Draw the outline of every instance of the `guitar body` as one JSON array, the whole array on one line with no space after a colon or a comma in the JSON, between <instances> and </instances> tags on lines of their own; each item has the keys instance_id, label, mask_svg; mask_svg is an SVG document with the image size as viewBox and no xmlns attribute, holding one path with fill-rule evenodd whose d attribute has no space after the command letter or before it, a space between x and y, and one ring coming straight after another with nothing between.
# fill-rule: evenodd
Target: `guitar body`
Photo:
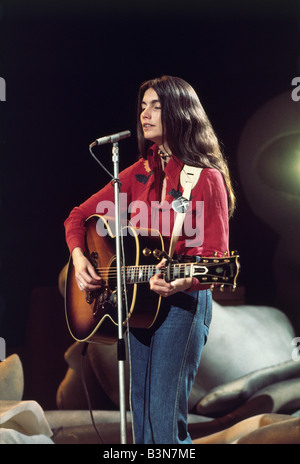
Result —
<instances>
[{"instance_id":1,"label":"guitar body","mask_svg":"<svg viewBox=\"0 0 300 464\"><path fill-rule=\"evenodd\" d=\"M75 277L75 271L71 257L68 266L65 299L65 307L67 324L70 332L75 340L81 341L113 343L117 340L118 325L117 302L117 285L115 239L113 228L114 222L96 215L89 218L86 223L86 255L106 283L99 291L91 292L83 292L79 290ZM151 231L143 229L137 229L129 226L123 228L123 237L125 260L125 266L140 266L157 265L160 259L156 251L164 251L164 241L158 232ZM149 282L126 284L126 292L129 322L131 327L138 327L149 328L154 322L157 316L162 298L150 289ZM125 330L127 322L125 298L123 293L123 325Z\"/></svg>"}]
</instances>

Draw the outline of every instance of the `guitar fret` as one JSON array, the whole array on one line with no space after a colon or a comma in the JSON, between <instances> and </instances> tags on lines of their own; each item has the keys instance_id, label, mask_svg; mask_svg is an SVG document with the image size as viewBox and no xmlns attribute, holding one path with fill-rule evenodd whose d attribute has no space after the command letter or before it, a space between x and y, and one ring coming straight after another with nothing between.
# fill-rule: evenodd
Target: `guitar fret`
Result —
<instances>
[{"instance_id":1,"label":"guitar fret","mask_svg":"<svg viewBox=\"0 0 300 464\"><path fill-rule=\"evenodd\" d=\"M155 265L140 265L138 266L127 266L125 271L126 279L127 283L137 283L148 282L152 276L162 271L157 269ZM188 263L189 264L185 264L179 263L181 264L175 264L171 265L171 280L174 280L178 278L186 278L192 276L193 272L193 265Z\"/></svg>"},{"instance_id":2,"label":"guitar fret","mask_svg":"<svg viewBox=\"0 0 300 464\"><path fill-rule=\"evenodd\" d=\"M185 267L184 268L185 273L184 276L186 277L190 277L192 274L191 269L192 271L192 264L189 264Z\"/></svg>"},{"instance_id":3,"label":"guitar fret","mask_svg":"<svg viewBox=\"0 0 300 464\"><path fill-rule=\"evenodd\" d=\"M173 267L173 279L180 278L180 266L175 264Z\"/></svg>"},{"instance_id":4,"label":"guitar fret","mask_svg":"<svg viewBox=\"0 0 300 464\"><path fill-rule=\"evenodd\" d=\"M138 281L141 282L143 277L143 269L141 266L138 272Z\"/></svg>"},{"instance_id":5,"label":"guitar fret","mask_svg":"<svg viewBox=\"0 0 300 464\"><path fill-rule=\"evenodd\" d=\"M126 268L127 278L126 276L127 283L133 283L134 281L134 268L133 266L129 266Z\"/></svg>"},{"instance_id":6,"label":"guitar fret","mask_svg":"<svg viewBox=\"0 0 300 464\"><path fill-rule=\"evenodd\" d=\"M146 280L148 280L148 282L153 275L153 266L149 266L148 271L148 276L147 274Z\"/></svg>"},{"instance_id":7,"label":"guitar fret","mask_svg":"<svg viewBox=\"0 0 300 464\"><path fill-rule=\"evenodd\" d=\"M148 282L153 275L155 274L156 270L156 266L154 265L146 265L142 266L127 266L125 271L126 281L128 283L139 283Z\"/></svg>"},{"instance_id":8,"label":"guitar fret","mask_svg":"<svg viewBox=\"0 0 300 464\"><path fill-rule=\"evenodd\" d=\"M181 264L176 264L172 265L171 270L172 279L181 278L186 278L192 276L192 271L191 273L192 268L192 264L186 263L185 264L179 263Z\"/></svg>"}]
</instances>

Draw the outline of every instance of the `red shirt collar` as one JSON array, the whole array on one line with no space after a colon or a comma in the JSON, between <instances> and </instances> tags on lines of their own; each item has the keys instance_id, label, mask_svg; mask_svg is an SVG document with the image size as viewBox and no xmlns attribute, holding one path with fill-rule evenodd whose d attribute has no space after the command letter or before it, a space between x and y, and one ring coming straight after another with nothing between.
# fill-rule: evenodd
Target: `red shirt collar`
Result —
<instances>
[{"instance_id":1,"label":"red shirt collar","mask_svg":"<svg viewBox=\"0 0 300 464\"><path fill-rule=\"evenodd\" d=\"M162 171L161 165L160 158L158 154L158 146L154 143L148 150L147 157L149 164L149 166L151 170L155 170L155 167ZM173 154L170 160L167 164L165 170L171 173L174 169L182 171L181 170L183 166L185 164L180 160Z\"/></svg>"},{"instance_id":2,"label":"red shirt collar","mask_svg":"<svg viewBox=\"0 0 300 464\"><path fill-rule=\"evenodd\" d=\"M158 146L155 144L148 149L147 157L150 169L154 172L155 180L155 191L158 193L160 189L161 176L162 172L162 167L160 157L158 154ZM179 185L179 176L184 164L181 160L179 160L173 153L171 158L167 164L164 170L165 175L170 179L172 183L174 188L177 189Z\"/></svg>"}]
</instances>

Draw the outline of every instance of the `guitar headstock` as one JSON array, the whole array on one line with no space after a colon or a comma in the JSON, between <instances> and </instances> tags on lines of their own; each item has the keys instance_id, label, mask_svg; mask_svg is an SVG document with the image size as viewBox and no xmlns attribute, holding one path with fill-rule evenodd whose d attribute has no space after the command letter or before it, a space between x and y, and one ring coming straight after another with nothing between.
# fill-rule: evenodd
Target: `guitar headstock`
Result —
<instances>
[{"instance_id":1,"label":"guitar headstock","mask_svg":"<svg viewBox=\"0 0 300 464\"><path fill-rule=\"evenodd\" d=\"M229 286L233 292L237 286L237 280L240 269L239 256L236 252L232 252L231 255L224 254L222 257L218 257L216 252L213 257L199 257L193 267L193 275L203 284L211 284L211 289L212 291L215 285L220 285L220 290L223 291L225 286Z\"/></svg>"}]
</instances>

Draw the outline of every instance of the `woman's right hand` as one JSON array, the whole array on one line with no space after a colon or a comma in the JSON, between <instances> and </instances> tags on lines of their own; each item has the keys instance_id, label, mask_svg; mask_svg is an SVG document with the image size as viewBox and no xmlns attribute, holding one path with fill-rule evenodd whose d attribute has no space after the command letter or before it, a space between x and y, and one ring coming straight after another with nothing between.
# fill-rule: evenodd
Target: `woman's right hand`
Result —
<instances>
[{"instance_id":1,"label":"woman's right hand","mask_svg":"<svg viewBox=\"0 0 300 464\"><path fill-rule=\"evenodd\" d=\"M72 258L73 264L75 271L75 276L78 286L81 291L91 291L99 289L103 284L103 280L96 272L95 268L85 256L81 248L75 248L72 252Z\"/></svg>"}]
</instances>

